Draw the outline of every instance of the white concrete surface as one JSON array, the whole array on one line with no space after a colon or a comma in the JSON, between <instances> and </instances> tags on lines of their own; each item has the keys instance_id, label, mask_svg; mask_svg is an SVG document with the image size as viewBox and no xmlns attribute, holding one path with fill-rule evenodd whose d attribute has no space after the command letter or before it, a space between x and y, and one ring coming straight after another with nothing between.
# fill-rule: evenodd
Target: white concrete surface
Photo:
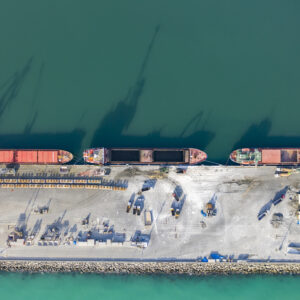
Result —
<instances>
[{"instance_id":1,"label":"white concrete surface","mask_svg":"<svg viewBox=\"0 0 300 300\"><path fill-rule=\"evenodd\" d=\"M135 192L135 199L144 182L158 167L139 166L134 169L127 166L117 166L112 168L111 174L106 176L106 180L128 180L128 189L124 191L58 190L20 190L0 190L0 256L45 257L146 258L195 258L201 256L207 256L214 250L223 255L248 255L252 258L263 259L270 257L274 259L300 259L300 254L288 254L288 246L291 242L300 244L300 225L297 225L296 207L292 205L290 198L296 197L299 186L300 175L295 174L285 178L274 178L275 167L239 167L205 166L189 167L186 174L177 174L173 167L166 178L157 180L155 187L143 193L145 198L144 209L151 209L153 213L153 225L145 227L143 213L139 216L126 212L126 207L131 195ZM102 231L105 220L114 226L115 232L126 235L126 240L123 245L111 243L96 242L94 246L80 247L72 244L66 245L67 238L72 236L76 239L80 231L87 233L92 228ZM41 219L41 226L34 240L34 245L7 247L6 241L9 231L8 226L24 225L29 233L33 230L34 226ZM60 219L61 239L59 246L38 246L39 239L48 225ZM272 206L268 215L259 222L257 218L258 212L281 190L287 186L291 187L285 199L275 207ZM185 200L180 216L177 220L172 216L170 211L173 200L172 192L177 184L182 187ZM142 249L131 246L130 240L137 229L146 234L152 234L147 248ZM200 212L215 194L217 215L210 218L202 216ZM278 228L274 228L270 223L273 213L283 213L283 224ZM41 215L33 214L34 207L50 204L49 213ZM91 213L89 226L81 225L81 220ZM201 221L206 222L206 228L201 227Z\"/></svg>"}]
</instances>

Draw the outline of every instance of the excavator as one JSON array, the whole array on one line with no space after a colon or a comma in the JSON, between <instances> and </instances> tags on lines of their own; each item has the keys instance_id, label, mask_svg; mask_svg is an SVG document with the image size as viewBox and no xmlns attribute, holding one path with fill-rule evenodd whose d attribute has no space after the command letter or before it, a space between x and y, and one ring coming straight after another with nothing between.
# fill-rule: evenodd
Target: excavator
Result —
<instances>
[{"instance_id":1,"label":"excavator","mask_svg":"<svg viewBox=\"0 0 300 300\"><path fill-rule=\"evenodd\" d=\"M201 214L205 217L211 217L216 215L216 211L215 206L213 203L209 202L208 202L205 207L205 210L201 210Z\"/></svg>"},{"instance_id":2,"label":"excavator","mask_svg":"<svg viewBox=\"0 0 300 300\"><path fill-rule=\"evenodd\" d=\"M8 236L8 240L11 241L15 242L18 239L22 239L24 236L23 231L16 227Z\"/></svg>"}]
</instances>

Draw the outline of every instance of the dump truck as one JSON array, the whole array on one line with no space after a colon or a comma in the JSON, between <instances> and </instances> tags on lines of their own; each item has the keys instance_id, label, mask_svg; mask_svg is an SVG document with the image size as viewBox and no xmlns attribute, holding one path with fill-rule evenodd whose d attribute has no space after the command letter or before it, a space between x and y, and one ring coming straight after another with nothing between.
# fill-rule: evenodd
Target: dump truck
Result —
<instances>
[{"instance_id":1,"label":"dump truck","mask_svg":"<svg viewBox=\"0 0 300 300\"><path fill-rule=\"evenodd\" d=\"M145 222L145 226L151 226L152 224L152 211L148 210L145 210L144 215Z\"/></svg>"}]
</instances>

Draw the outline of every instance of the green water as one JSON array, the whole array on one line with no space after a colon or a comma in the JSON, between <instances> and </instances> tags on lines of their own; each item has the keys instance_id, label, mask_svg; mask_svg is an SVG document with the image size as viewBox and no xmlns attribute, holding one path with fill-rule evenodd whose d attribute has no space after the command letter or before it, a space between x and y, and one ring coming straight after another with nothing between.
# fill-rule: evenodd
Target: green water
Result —
<instances>
[{"instance_id":1,"label":"green water","mask_svg":"<svg viewBox=\"0 0 300 300\"><path fill-rule=\"evenodd\" d=\"M95 0L26 0L0 0L0 147L45 148L63 148L71 151L80 159L82 149L92 146L187 146L201 148L207 152L211 161L225 162L231 149L242 146L300 146L300 129L299 125L300 93L299 77L300 69L300 1L264 0L184 0L117 0L113 1ZM58 275L36 275L2 274L0 282L1 299L54 299L84 299L91 295L96 298L133 299L137 297L167 299L200 298L257 299L270 298L277 299L298 294L298 277L212 277L206 278Z\"/></svg>"},{"instance_id":2,"label":"green water","mask_svg":"<svg viewBox=\"0 0 300 300\"><path fill-rule=\"evenodd\" d=\"M3 275L0 275L1 284L0 287L1 299L30 299L34 300L63 299L135 299L182 299L281 299L290 299L294 296L297 300L299 285L299 277L285 276L255 276L245 277L241 276L225 277L190 277L168 276L143 276L89 275L33 275L15 274Z\"/></svg>"},{"instance_id":3,"label":"green water","mask_svg":"<svg viewBox=\"0 0 300 300\"><path fill-rule=\"evenodd\" d=\"M94 146L192 146L206 150L210 160L224 162L233 148L241 146L300 146L300 132L298 112L300 107L300 89L299 80L300 60L299 51L300 1L262 0L247 1L235 0L191 0L184 2L177 0L140 0L114 1L90 0L84 3L79 0L29 1L2 0L0 12L0 35L1 39L0 58L0 147L57 147L69 149L79 157L83 148Z\"/></svg>"}]
</instances>

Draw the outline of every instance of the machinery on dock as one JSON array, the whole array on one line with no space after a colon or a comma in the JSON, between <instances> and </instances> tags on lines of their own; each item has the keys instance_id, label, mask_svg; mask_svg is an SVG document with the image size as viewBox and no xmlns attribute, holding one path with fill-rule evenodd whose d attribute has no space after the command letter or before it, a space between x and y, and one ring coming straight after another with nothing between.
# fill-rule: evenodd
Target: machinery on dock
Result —
<instances>
[{"instance_id":1,"label":"machinery on dock","mask_svg":"<svg viewBox=\"0 0 300 300\"><path fill-rule=\"evenodd\" d=\"M207 204L206 202L205 209L203 210L201 210L201 214L205 217L209 217L216 216L217 212L217 211L214 204L212 202L208 202Z\"/></svg>"},{"instance_id":2,"label":"machinery on dock","mask_svg":"<svg viewBox=\"0 0 300 300\"><path fill-rule=\"evenodd\" d=\"M133 204L134 203L130 200L129 200L127 205L126 212L129 213Z\"/></svg>"},{"instance_id":3,"label":"machinery on dock","mask_svg":"<svg viewBox=\"0 0 300 300\"><path fill-rule=\"evenodd\" d=\"M23 230L22 230L17 227L15 227L15 228L8 236L8 241L10 241L14 242L19 239L23 239L24 237L24 235Z\"/></svg>"},{"instance_id":4,"label":"machinery on dock","mask_svg":"<svg viewBox=\"0 0 300 300\"><path fill-rule=\"evenodd\" d=\"M300 168L276 168L275 175L274 173L275 177L289 177L290 175L300 173Z\"/></svg>"},{"instance_id":5,"label":"machinery on dock","mask_svg":"<svg viewBox=\"0 0 300 300\"><path fill-rule=\"evenodd\" d=\"M175 219L178 219L180 215L182 208L182 204L181 204L177 202L173 202L172 206L171 207L171 215L175 217Z\"/></svg>"},{"instance_id":6,"label":"machinery on dock","mask_svg":"<svg viewBox=\"0 0 300 300\"><path fill-rule=\"evenodd\" d=\"M49 208L48 206L44 206L42 207L38 207L34 208L33 213L36 214L45 214L49 212Z\"/></svg>"},{"instance_id":7,"label":"machinery on dock","mask_svg":"<svg viewBox=\"0 0 300 300\"><path fill-rule=\"evenodd\" d=\"M121 186L117 183L114 184L113 182L108 183L104 182L100 179L84 178L72 178L68 177L64 178L41 178L37 177L37 178L30 177L26 178L22 177L13 177L9 178L5 177L0 178L0 188L12 188L10 189L19 188L47 188L80 189L91 189L114 190L126 190L126 186Z\"/></svg>"},{"instance_id":8,"label":"machinery on dock","mask_svg":"<svg viewBox=\"0 0 300 300\"><path fill-rule=\"evenodd\" d=\"M151 226L152 224L152 211L150 210L145 210L144 215L145 222L145 226Z\"/></svg>"}]
</instances>

